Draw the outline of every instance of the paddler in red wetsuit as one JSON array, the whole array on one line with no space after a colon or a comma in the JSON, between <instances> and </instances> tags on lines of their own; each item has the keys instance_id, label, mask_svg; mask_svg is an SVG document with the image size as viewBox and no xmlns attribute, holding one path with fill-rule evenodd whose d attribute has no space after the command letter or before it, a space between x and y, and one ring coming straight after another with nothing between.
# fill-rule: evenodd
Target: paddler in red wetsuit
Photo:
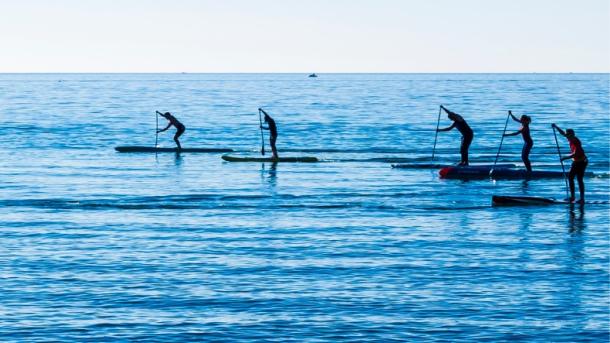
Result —
<instances>
[{"instance_id":1,"label":"paddler in red wetsuit","mask_svg":"<svg viewBox=\"0 0 610 343\"><path fill-rule=\"evenodd\" d=\"M580 140L575 135L574 130L570 129L566 129L565 132L559 128L554 122L551 126L556 129L560 134L568 139L570 146L571 154L561 158L562 161L569 159L573 160L568 176L569 177L570 197L568 200L571 202L575 202L575 189L574 178L577 177L579 186L580 198L579 202L584 204L585 198L585 193L584 176L588 161L587 157L583 149Z\"/></svg>"}]
</instances>

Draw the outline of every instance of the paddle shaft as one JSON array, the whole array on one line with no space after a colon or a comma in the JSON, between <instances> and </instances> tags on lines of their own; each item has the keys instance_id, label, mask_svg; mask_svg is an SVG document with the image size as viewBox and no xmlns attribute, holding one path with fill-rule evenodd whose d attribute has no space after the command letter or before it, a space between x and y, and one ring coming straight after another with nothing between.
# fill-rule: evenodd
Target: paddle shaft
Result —
<instances>
[{"instance_id":1,"label":"paddle shaft","mask_svg":"<svg viewBox=\"0 0 610 343\"><path fill-rule=\"evenodd\" d=\"M261 153L264 157L265 153L264 135L264 134L262 126L261 110L259 108L259 120L261 136Z\"/></svg>"},{"instance_id":2,"label":"paddle shaft","mask_svg":"<svg viewBox=\"0 0 610 343\"><path fill-rule=\"evenodd\" d=\"M498 161L502 146L505 132L506 132L507 126L509 120L510 114L510 110L508 115L507 113L507 116L504 129L502 135L499 147L494 163L494 168L497 162ZM493 171L493 168L492 169Z\"/></svg>"},{"instance_id":3,"label":"paddle shaft","mask_svg":"<svg viewBox=\"0 0 610 343\"><path fill-rule=\"evenodd\" d=\"M438 116L436 129L435 134L434 144L432 154L431 160L434 160L436 144L437 144L438 131L440 124L441 110L441 106L439 106L439 111Z\"/></svg>"},{"instance_id":4,"label":"paddle shaft","mask_svg":"<svg viewBox=\"0 0 610 343\"><path fill-rule=\"evenodd\" d=\"M562 159L560 148L557 137L555 127L553 127L554 139L555 137L556 146L560 162L561 165L564 178L564 180L566 188L566 194L569 199L569 189L568 182L566 174L564 165Z\"/></svg>"}]
</instances>

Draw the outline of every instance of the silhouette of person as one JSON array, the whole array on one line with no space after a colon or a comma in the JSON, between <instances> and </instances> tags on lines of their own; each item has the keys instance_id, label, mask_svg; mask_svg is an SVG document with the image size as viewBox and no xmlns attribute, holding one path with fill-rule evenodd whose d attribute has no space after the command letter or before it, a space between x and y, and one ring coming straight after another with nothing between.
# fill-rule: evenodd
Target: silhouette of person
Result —
<instances>
[{"instance_id":1,"label":"silhouette of person","mask_svg":"<svg viewBox=\"0 0 610 343\"><path fill-rule=\"evenodd\" d=\"M279 158L276 146L276 142L278 134L277 129L277 127L275 121L263 110L259 108L259 109L264 115L264 121L267 125L266 127L261 125L260 128L266 130L270 131L270 138L269 138L271 149L272 149L273 159L277 159Z\"/></svg>"},{"instance_id":2,"label":"silhouette of person","mask_svg":"<svg viewBox=\"0 0 610 343\"><path fill-rule=\"evenodd\" d=\"M530 134L530 130L529 125L531 122L531 118L526 115L522 115L520 119L516 118L509 110L509 114L513 120L522 124L522 127L518 131L504 134L504 136L515 136L521 134L523 138L524 143L521 156L527 171L532 172L531 163L529 159L529 155L533 146L533 141Z\"/></svg>"},{"instance_id":3,"label":"silhouette of person","mask_svg":"<svg viewBox=\"0 0 610 343\"><path fill-rule=\"evenodd\" d=\"M447 114L449 119L453 121L452 125L446 128L438 129L437 132L449 131L456 127L462 135L461 144L460 150L461 158L459 165L466 166L469 164L468 157L468 152L469 148L474 136L474 134L472 130L463 117L455 113L450 111L441 105L441 109L443 109Z\"/></svg>"},{"instance_id":4,"label":"silhouette of person","mask_svg":"<svg viewBox=\"0 0 610 343\"><path fill-rule=\"evenodd\" d=\"M573 159L573 161L568 175L570 192L570 198L566 199L571 202L575 202L575 187L574 178L576 177L578 181L580 197L579 203L584 203L585 199L585 192L584 177L586 168L588 164L588 160L580 141L575 135L574 129L566 129L565 132L554 123L551 126L556 129L562 136L566 137L570 145L571 154L567 156L562 157L561 160Z\"/></svg>"},{"instance_id":5,"label":"silhouette of person","mask_svg":"<svg viewBox=\"0 0 610 343\"><path fill-rule=\"evenodd\" d=\"M156 112L160 115L165 118L169 121L168 125L163 129L157 131L158 134L167 130L173 125L176 129L176 133L173 138L177 145L178 150L181 150L181 145L178 138L184 133L186 128L185 127L180 121L169 112L164 113Z\"/></svg>"}]
</instances>

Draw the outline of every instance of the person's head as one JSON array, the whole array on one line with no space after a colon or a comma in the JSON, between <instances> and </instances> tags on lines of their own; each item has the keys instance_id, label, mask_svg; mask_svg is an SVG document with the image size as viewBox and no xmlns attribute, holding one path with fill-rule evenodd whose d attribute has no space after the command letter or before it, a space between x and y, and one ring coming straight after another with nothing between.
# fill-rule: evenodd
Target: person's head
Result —
<instances>
[{"instance_id":1,"label":"person's head","mask_svg":"<svg viewBox=\"0 0 610 343\"><path fill-rule=\"evenodd\" d=\"M456 121L458 118L454 113L450 112L448 114L448 118L453 121Z\"/></svg>"},{"instance_id":2,"label":"person's head","mask_svg":"<svg viewBox=\"0 0 610 343\"><path fill-rule=\"evenodd\" d=\"M531 117L530 117L527 115L522 115L521 118L521 122L525 124L530 124L531 122Z\"/></svg>"},{"instance_id":3,"label":"person's head","mask_svg":"<svg viewBox=\"0 0 610 343\"><path fill-rule=\"evenodd\" d=\"M566 137L571 138L575 137L575 133L573 129L566 129Z\"/></svg>"},{"instance_id":4,"label":"person's head","mask_svg":"<svg viewBox=\"0 0 610 343\"><path fill-rule=\"evenodd\" d=\"M264 122L267 123L268 123L270 118L265 112L264 117Z\"/></svg>"}]
</instances>

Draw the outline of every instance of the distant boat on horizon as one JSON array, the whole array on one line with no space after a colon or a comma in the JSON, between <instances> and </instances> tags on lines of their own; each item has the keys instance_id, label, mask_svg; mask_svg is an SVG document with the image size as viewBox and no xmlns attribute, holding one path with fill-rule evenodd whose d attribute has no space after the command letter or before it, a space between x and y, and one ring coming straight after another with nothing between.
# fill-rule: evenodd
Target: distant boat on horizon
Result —
<instances>
[{"instance_id":1,"label":"distant boat on horizon","mask_svg":"<svg viewBox=\"0 0 610 343\"><path fill-rule=\"evenodd\" d=\"M314 73L313 73L308 76L308 77L312 78L319 77Z\"/></svg>"}]
</instances>

